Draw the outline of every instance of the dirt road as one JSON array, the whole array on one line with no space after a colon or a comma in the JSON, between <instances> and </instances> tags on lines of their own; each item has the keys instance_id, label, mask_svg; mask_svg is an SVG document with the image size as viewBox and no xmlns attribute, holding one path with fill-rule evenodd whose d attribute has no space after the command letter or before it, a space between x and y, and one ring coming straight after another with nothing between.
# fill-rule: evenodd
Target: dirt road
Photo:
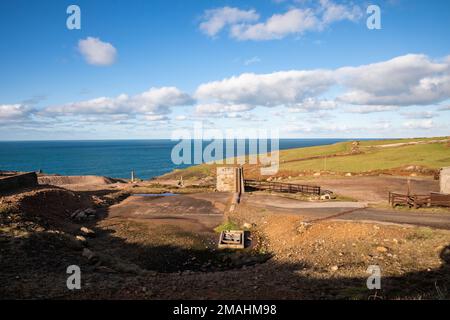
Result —
<instances>
[{"instance_id":1,"label":"dirt road","mask_svg":"<svg viewBox=\"0 0 450 320\"><path fill-rule=\"evenodd\" d=\"M308 221L327 219L334 220L369 221L384 223L406 224L420 226L424 226L450 230L450 213L429 213L383 209L367 208L367 203L353 202L304 202L280 196L272 195L266 195L246 194L242 199L242 203L275 213L299 215L303 216Z\"/></svg>"}]
</instances>

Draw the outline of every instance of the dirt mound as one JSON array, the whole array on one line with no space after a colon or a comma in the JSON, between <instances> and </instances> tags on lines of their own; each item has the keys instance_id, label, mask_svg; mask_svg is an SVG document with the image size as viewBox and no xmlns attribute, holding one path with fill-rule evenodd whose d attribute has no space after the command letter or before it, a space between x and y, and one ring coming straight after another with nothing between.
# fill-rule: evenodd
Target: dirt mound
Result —
<instances>
[{"instance_id":1,"label":"dirt mound","mask_svg":"<svg viewBox=\"0 0 450 320\"><path fill-rule=\"evenodd\" d=\"M81 185L106 185L111 184L116 182L116 180L107 177L99 176L63 176L53 175L51 176L42 176L38 177L39 184L56 185L54 186L65 185L70 185L74 184Z\"/></svg>"},{"instance_id":2,"label":"dirt mound","mask_svg":"<svg viewBox=\"0 0 450 320\"><path fill-rule=\"evenodd\" d=\"M89 207L89 200L71 191L63 189L42 189L39 190L23 193L10 199L15 203L22 215L31 220L37 220L51 226L60 226L70 222L70 214L80 208L84 208Z\"/></svg>"}]
</instances>

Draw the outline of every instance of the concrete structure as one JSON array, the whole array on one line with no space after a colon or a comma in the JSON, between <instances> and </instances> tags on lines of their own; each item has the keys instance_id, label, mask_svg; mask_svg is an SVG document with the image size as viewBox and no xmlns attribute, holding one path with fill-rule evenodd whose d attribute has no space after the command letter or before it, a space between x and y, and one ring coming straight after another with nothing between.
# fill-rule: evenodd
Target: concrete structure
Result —
<instances>
[{"instance_id":1,"label":"concrete structure","mask_svg":"<svg viewBox=\"0 0 450 320\"><path fill-rule=\"evenodd\" d=\"M444 167L446 168L442 168L440 172L440 193L443 194L450 194L450 167Z\"/></svg>"},{"instance_id":2,"label":"concrete structure","mask_svg":"<svg viewBox=\"0 0 450 320\"><path fill-rule=\"evenodd\" d=\"M7 192L15 190L21 188L33 187L38 185L37 175L34 171L29 173L22 173L10 175L0 176L0 192Z\"/></svg>"},{"instance_id":3,"label":"concrete structure","mask_svg":"<svg viewBox=\"0 0 450 320\"><path fill-rule=\"evenodd\" d=\"M217 191L226 192L232 192L240 194L244 192L244 184L243 167L218 167L217 170L216 187Z\"/></svg>"}]
</instances>

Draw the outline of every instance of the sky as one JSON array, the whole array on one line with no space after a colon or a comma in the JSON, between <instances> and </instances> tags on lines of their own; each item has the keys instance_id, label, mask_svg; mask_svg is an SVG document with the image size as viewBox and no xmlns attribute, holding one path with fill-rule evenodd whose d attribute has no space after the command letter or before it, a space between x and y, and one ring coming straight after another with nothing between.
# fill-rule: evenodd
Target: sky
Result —
<instances>
[{"instance_id":1,"label":"sky","mask_svg":"<svg viewBox=\"0 0 450 320\"><path fill-rule=\"evenodd\" d=\"M337 0L256 0L252 1L156 0L57 0L1 0L0 5L0 131L0 140L137 139L171 138L177 130L193 130L195 125L224 131L245 129L278 130L281 138L380 138L442 136L450 135L450 1L434 0L341 1ZM380 29L369 29L367 23L374 13L366 11L373 4L380 9ZM79 6L80 19L69 10L71 5ZM79 22L80 29L67 28L71 26Z\"/></svg>"}]
</instances>

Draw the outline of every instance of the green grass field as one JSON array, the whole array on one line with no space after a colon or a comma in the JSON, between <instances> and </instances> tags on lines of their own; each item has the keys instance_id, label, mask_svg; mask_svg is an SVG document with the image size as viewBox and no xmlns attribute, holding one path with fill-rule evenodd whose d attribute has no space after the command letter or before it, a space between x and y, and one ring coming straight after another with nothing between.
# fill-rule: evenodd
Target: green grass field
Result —
<instances>
[{"instance_id":1,"label":"green grass field","mask_svg":"<svg viewBox=\"0 0 450 320\"><path fill-rule=\"evenodd\" d=\"M284 150L280 151L280 172L287 172L291 173L329 171L340 173L360 173L374 171L392 170L409 166L418 166L433 169L450 166L450 142L441 140L450 140L449 136L439 138L424 138L383 140L361 141L359 148L361 153L351 155L352 142L343 142L325 146L319 146ZM167 177L199 178L214 174L216 165L202 164L168 174ZM393 146L390 144L398 144Z\"/></svg>"}]
</instances>

